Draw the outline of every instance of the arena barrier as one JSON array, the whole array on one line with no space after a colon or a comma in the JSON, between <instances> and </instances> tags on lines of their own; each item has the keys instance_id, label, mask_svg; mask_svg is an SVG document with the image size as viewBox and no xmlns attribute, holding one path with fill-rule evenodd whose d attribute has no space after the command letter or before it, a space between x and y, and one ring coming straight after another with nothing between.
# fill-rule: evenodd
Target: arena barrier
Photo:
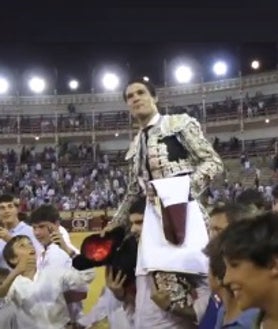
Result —
<instances>
[{"instance_id":1,"label":"arena barrier","mask_svg":"<svg viewBox=\"0 0 278 329\"><path fill-rule=\"evenodd\" d=\"M103 229L112 218L116 210L107 211L103 211L99 210L95 211L91 210L78 210L74 211L60 211L61 219L61 224L70 232L98 232Z\"/></svg>"}]
</instances>

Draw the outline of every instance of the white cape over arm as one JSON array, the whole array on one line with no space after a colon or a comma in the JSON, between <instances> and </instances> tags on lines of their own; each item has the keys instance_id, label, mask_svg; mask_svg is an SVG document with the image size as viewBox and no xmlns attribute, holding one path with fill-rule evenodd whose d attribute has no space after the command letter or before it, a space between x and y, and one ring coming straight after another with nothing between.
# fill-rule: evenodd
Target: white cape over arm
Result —
<instances>
[{"instance_id":1,"label":"white cape over arm","mask_svg":"<svg viewBox=\"0 0 278 329\"><path fill-rule=\"evenodd\" d=\"M146 273L158 270L162 271L177 272L200 274L206 274L208 270L208 262L207 258L202 251L208 242L208 235L203 216L198 203L196 200L188 201L190 188L190 180L189 176L182 176L178 177L166 178L151 181L164 207L184 202L188 203L187 207L187 211L184 242L180 245L175 245L167 241L164 235L161 213L159 206L151 204L148 200L145 211L141 239L139 246L137 266L137 273Z\"/></svg>"}]
</instances>

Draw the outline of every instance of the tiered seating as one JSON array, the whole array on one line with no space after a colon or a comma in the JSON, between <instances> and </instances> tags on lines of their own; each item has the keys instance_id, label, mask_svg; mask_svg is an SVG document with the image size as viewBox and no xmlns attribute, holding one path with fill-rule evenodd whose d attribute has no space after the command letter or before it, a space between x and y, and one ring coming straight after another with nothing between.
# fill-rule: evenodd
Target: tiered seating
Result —
<instances>
[{"instance_id":1,"label":"tiered seating","mask_svg":"<svg viewBox=\"0 0 278 329\"><path fill-rule=\"evenodd\" d=\"M80 132L116 130L128 129L136 127L135 123L130 124L130 115L127 109L122 111L109 111L66 114L55 116L55 114L49 115L34 115L4 116L0 116L0 123L2 123L2 131L9 133L16 133L18 132L26 134L55 133L72 132L76 131ZM206 122L216 122L239 119L239 100L233 100L231 106L227 106L226 102L216 103L210 103L206 104ZM171 106L167 108L162 108L160 113L176 114L187 113L195 117L203 123L204 121L202 117L203 113L202 106L193 105L183 106ZM262 108L257 107L256 115L254 112L254 117L266 116L278 113L278 99L275 94L267 96L261 96L260 100L264 103ZM247 109L247 101L243 109L244 118L248 118ZM257 102L257 97L255 102L251 98L249 103Z\"/></svg>"}]
</instances>

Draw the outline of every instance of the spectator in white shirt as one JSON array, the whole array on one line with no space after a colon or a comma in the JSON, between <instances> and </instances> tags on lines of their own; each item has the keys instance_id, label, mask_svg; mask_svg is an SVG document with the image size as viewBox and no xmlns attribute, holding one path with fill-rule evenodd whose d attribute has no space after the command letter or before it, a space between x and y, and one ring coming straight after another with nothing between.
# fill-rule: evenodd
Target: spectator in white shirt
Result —
<instances>
[{"instance_id":1,"label":"spectator in white shirt","mask_svg":"<svg viewBox=\"0 0 278 329\"><path fill-rule=\"evenodd\" d=\"M53 243L53 234L59 232L59 225L60 227L59 218L59 213L57 209L51 205L44 204L32 212L30 219L30 223L32 226L34 234L38 241L42 244L44 248L43 257L47 254L49 247L58 247L58 249L56 248L59 252L57 252L58 263L53 265L56 266L61 264L65 265L63 259L68 262L71 267L71 260L70 258L75 256L76 252L70 248L64 243L58 246Z\"/></svg>"},{"instance_id":2,"label":"spectator in white shirt","mask_svg":"<svg viewBox=\"0 0 278 329\"><path fill-rule=\"evenodd\" d=\"M15 200L13 196L8 194L3 194L0 198L0 221L2 222L2 226L0 226L0 267L4 268L8 268L7 264L3 258L2 252L7 242L13 237L17 235L24 235L28 236L31 240L37 252L42 252L42 246L35 237L33 231L32 227L25 223L26 222L19 221L18 216L18 208L16 204L15 205Z\"/></svg>"},{"instance_id":3,"label":"spectator in white shirt","mask_svg":"<svg viewBox=\"0 0 278 329\"><path fill-rule=\"evenodd\" d=\"M30 239L26 236L19 235L13 238L6 245L3 252L6 261L13 270L0 287L0 297L7 297L14 302L17 308L17 314L25 316L26 320L24 324L19 323L19 329L60 329L64 328L70 319L64 293L70 289L77 290L92 281L94 277L94 270L78 271L72 268L69 269L49 267L42 270L36 268L36 253L33 245Z\"/></svg>"},{"instance_id":4,"label":"spectator in white shirt","mask_svg":"<svg viewBox=\"0 0 278 329\"><path fill-rule=\"evenodd\" d=\"M37 162L36 165L36 167L35 167L37 175L39 175L40 176L42 171L42 167L40 162Z\"/></svg>"},{"instance_id":5,"label":"spectator in white shirt","mask_svg":"<svg viewBox=\"0 0 278 329\"><path fill-rule=\"evenodd\" d=\"M58 210L53 206L48 204L44 204L32 212L30 219L30 224L32 225L35 237L43 246L46 252L48 246L53 242L51 238L53 232L58 232L61 234L62 244L60 244L61 241L57 241L65 254L66 258L76 256L74 255L79 254L79 251L71 242L69 234L64 227L60 225L60 215Z\"/></svg>"},{"instance_id":6,"label":"spectator in white shirt","mask_svg":"<svg viewBox=\"0 0 278 329\"><path fill-rule=\"evenodd\" d=\"M51 198L55 196L55 191L53 187L49 187L47 194L49 198L50 197Z\"/></svg>"},{"instance_id":7,"label":"spectator in white shirt","mask_svg":"<svg viewBox=\"0 0 278 329\"><path fill-rule=\"evenodd\" d=\"M119 188L119 181L116 177L113 181L113 189L116 190Z\"/></svg>"},{"instance_id":8,"label":"spectator in white shirt","mask_svg":"<svg viewBox=\"0 0 278 329\"><path fill-rule=\"evenodd\" d=\"M70 242L69 237L66 243L60 230L59 213L55 207L51 205L43 205L33 211L30 217L30 222L33 228L36 237L44 247L44 252L39 257L37 265L40 270L50 266L57 268L71 268L72 264L72 258L79 252ZM81 291L68 293L67 296L71 296L67 299L72 323L77 323L79 318L83 317L81 300L86 298L88 289L87 285L84 285ZM76 296L81 296L77 303L76 301Z\"/></svg>"},{"instance_id":9,"label":"spectator in white shirt","mask_svg":"<svg viewBox=\"0 0 278 329\"><path fill-rule=\"evenodd\" d=\"M62 206L63 208L63 210L68 211L70 210L70 204L68 199L66 200L65 200Z\"/></svg>"},{"instance_id":10,"label":"spectator in white shirt","mask_svg":"<svg viewBox=\"0 0 278 329\"><path fill-rule=\"evenodd\" d=\"M252 118L253 116L253 112L251 107L249 105L247 109L247 114L248 118Z\"/></svg>"},{"instance_id":11,"label":"spectator in white shirt","mask_svg":"<svg viewBox=\"0 0 278 329\"><path fill-rule=\"evenodd\" d=\"M244 163L244 167L246 171L249 171L250 169L250 162L247 158Z\"/></svg>"}]
</instances>

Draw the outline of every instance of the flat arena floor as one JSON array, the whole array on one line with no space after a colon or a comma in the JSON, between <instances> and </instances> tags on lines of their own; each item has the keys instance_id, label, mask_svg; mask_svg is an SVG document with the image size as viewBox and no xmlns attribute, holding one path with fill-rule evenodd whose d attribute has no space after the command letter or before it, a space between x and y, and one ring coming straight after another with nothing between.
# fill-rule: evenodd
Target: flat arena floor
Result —
<instances>
[{"instance_id":1,"label":"flat arena floor","mask_svg":"<svg viewBox=\"0 0 278 329\"><path fill-rule=\"evenodd\" d=\"M96 277L95 279L90 286L90 290L89 290L87 299L85 300L83 304L84 306L84 310L85 314L89 312L94 304L95 304L98 298L105 283L104 274L104 268L97 268L96 271ZM87 236L93 234L89 232L84 233L80 232L73 232L75 233L70 233L71 240L74 245L78 248L80 248L82 242Z\"/></svg>"}]
</instances>

